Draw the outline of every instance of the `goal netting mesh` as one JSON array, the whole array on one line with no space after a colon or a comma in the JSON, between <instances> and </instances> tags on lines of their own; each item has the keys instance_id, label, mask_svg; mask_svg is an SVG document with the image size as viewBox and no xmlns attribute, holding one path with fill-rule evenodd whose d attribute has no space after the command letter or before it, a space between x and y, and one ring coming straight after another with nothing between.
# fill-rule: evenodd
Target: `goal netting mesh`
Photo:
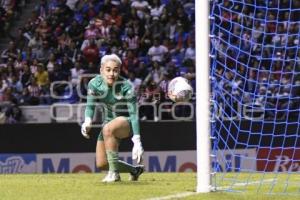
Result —
<instances>
[{"instance_id":1,"label":"goal netting mesh","mask_svg":"<svg viewBox=\"0 0 300 200\"><path fill-rule=\"evenodd\" d=\"M300 84L300 0L211 0L210 11L210 37L211 47L210 51L211 65L211 102L212 118L211 123L213 143L213 154L212 163L214 174L213 178L216 189L234 191L254 191L268 193L300 194L300 130L299 126Z\"/></svg>"}]
</instances>

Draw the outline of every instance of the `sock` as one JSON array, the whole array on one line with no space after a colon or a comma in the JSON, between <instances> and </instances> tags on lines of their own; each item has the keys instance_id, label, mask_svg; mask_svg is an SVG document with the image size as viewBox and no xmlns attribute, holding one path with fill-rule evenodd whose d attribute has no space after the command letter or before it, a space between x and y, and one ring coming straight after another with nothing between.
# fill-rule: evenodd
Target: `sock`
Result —
<instances>
[{"instance_id":1,"label":"sock","mask_svg":"<svg viewBox=\"0 0 300 200\"><path fill-rule=\"evenodd\" d=\"M118 163L118 152L109 150L107 150L106 153L109 166L109 171L119 172Z\"/></svg>"},{"instance_id":2,"label":"sock","mask_svg":"<svg viewBox=\"0 0 300 200\"><path fill-rule=\"evenodd\" d=\"M136 170L134 166L121 160L118 160L118 166L119 172L127 172L136 173Z\"/></svg>"}]
</instances>

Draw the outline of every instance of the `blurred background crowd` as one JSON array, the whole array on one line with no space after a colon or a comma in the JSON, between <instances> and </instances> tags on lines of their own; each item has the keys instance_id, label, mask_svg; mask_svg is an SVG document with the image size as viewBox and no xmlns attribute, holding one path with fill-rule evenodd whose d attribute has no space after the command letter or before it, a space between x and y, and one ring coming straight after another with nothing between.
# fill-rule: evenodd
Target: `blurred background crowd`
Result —
<instances>
[{"instance_id":1,"label":"blurred background crowd","mask_svg":"<svg viewBox=\"0 0 300 200\"><path fill-rule=\"evenodd\" d=\"M173 77L180 76L187 77L195 90L195 0L68 0L39 0L30 16L18 30L16 36L12 37L7 48L1 52L0 73L0 118L2 122L13 123L18 122L21 118L21 111L18 106L31 105L50 105L57 102L74 104L85 101L86 87L91 75L99 73L99 63L102 56L106 54L114 53L120 56L123 61L121 75L129 79L133 84L138 95L138 101L142 104L143 102L150 103L158 107L162 102L171 102L166 96L168 83ZM10 26L11 22L21 16L23 4L30 2L30 0L17 1L13 0L2 0L0 6L0 33L5 35ZM140 109L140 119L158 120L152 106L145 106ZM186 106L179 106L176 110L178 116L190 116L191 108ZM166 119L172 119L170 105L165 104L164 109L170 110L162 116Z\"/></svg>"},{"instance_id":2,"label":"blurred background crowd","mask_svg":"<svg viewBox=\"0 0 300 200\"><path fill-rule=\"evenodd\" d=\"M91 75L99 73L99 62L103 55L113 53L119 55L123 61L121 75L129 79L135 87L140 104L152 104L140 107L140 119L159 120L153 109L153 104L158 108L162 103L171 102L166 96L168 82L177 75L188 78L195 91L195 0L189 0L40 0L36 5L30 16L9 42L8 47L1 52L0 73L0 86L1 118L10 123L20 120L21 112L18 106L29 105L50 105L57 102L74 104L85 101L86 87ZM241 116L242 109L263 112L264 118L272 120L298 119L300 106L300 52L299 48L300 22L300 1L279 0L246 0L247 4L239 1L221 0L214 8L212 32L212 54L217 58L212 61L215 80L213 85L217 102L227 118ZM15 20L21 17L23 5L34 0L2 0L0 4L0 34L5 36ZM191 108L187 106L176 106L177 116L190 116ZM163 114L163 119L171 119L171 105L165 103L162 108L170 111Z\"/></svg>"},{"instance_id":3,"label":"blurred background crowd","mask_svg":"<svg viewBox=\"0 0 300 200\"><path fill-rule=\"evenodd\" d=\"M243 108L248 110L248 117L263 116L263 118L270 120L299 120L300 98L300 51L299 47L300 31L300 1L284 0L250 0L240 1L222 0L216 7L212 8L214 13L212 32L214 36L211 43L214 47L212 54L216 59L212 61L216 78L214 85L216 93L215 95L220 108L224 110L224 116L228 118L242 118Z\"/></svg>"}]
</instances>

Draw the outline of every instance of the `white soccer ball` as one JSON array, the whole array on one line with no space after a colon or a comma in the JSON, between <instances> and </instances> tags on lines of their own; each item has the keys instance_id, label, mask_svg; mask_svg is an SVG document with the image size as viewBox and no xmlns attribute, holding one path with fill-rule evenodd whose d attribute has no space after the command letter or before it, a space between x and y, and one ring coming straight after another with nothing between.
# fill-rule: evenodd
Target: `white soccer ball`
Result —
<instances>
[{"instance_id":1,"label":"white soccer ball","mask_svg":"<svg viewBox=\"0 0 300 200\"><path fill-rule=\"evenodd\" d=\"M186 102L190 100L192 96L193 92L193 90L187 79L182 77L176 77L170 81L168 88L168 96L172 101L177 102Z\"/></svg>"}]
</instances>

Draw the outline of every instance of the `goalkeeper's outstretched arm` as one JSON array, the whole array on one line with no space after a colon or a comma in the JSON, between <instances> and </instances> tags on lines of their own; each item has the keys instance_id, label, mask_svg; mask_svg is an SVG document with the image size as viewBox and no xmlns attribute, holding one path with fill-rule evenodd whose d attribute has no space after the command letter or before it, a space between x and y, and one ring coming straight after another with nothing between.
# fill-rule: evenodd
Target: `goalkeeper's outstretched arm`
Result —
<instances>
[{"instance_id":1,"label":"goalkeeper's outstretched arm","mask_svg":"<svg viewBox=\"0 0 300 200\"><path fill-rule=\"evenodd\" d=\"M88 85L88 89L87 102L85 112L85 119L83 124L82 125L81 132L84 137L89 139L90 138L89 133L92 123L92 121L94 114L95 105L96 99L94 90L91 83L92 80L91 80Z\"/></svg>"}]
</instances>

